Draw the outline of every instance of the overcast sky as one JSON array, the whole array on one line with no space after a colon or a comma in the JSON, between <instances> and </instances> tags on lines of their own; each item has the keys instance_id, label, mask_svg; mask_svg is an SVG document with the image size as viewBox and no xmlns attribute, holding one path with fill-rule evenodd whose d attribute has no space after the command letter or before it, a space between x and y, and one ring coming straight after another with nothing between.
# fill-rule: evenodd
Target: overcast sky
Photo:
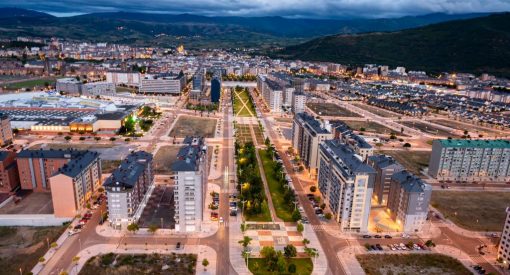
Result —
<instances>
[{"instance_id":1,"label":"overcast sky","mask_svg":"<svg viewBox=\"0 0 510 275\"><path fill-rule=\"evenodd\" d=\"M408 15L418 15L438 12L451 13L492 12L510 11L510 0L144 0L0 0L0 6L11 6L32 9L47 12L59 16L66 16L84 13L118 11L173 13L190 13L204 15L273 16L327 18L358 17L398 17Z\"/></svg>"}]
</instances>

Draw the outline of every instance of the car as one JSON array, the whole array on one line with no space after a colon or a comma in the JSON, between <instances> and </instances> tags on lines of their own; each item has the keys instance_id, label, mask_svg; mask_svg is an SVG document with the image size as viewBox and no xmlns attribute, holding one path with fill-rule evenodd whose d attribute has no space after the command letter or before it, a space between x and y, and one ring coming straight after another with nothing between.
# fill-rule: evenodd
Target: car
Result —
<instances>
[{"instance_id":1,"label":"car","mask_svg":"<svg viewBox=\"0 0 510 275\"><path fill-rule=\"evenodd\" d=\"M176 247L175 249L178 250L182 249L181 248L181 242L177 242Z\"/></svg>"},{"instance_id":2,"label":"car","mask_svg":"<svg viewBox=\"0 0 510 275\"><path fill-rule=\"evenodd\" d=\"M80 229L76 230L72 229L74 230L69 230L68 233L69 236L72 236L81 232L81 231Z\"/></svg>"},{"instance_id":3,"label":"car","mask_svg":"<svg viewBox=\"0 0 510 275\"><path fill-rule=\"evenodd\" d=\"M383 250L382 246L380 244L376 244L376 248L381 251Z\"/></svg>"},{"instance_id":4,"label":"car","mask_svg":"<svg viewBox=\"0 0 510 275\"><path fill-rule=\"evenodd\" d=\"M219 220L220 223L223 223L224 222L223 217L220 217Z\"/></svg>"},{"instance_id":5,"label":"car","mask_svg":"<svg viewBox=\"0 0 510 275\"><path fill-rule=\"evenodd\" d=\"M74 227L73 229L75 230L78 230L83 228L83 225L79 224L75 226Z\"/></svg>"},{"instance_id":6,"label":"car","mask_svg":"<svg viewBox=\"0 0 510 275\"><path fill-rule=\"evenodd\" d=\"M383 237L380 235L374 235L374 238L378 238L379 239Z\"/></svg>"},{"instance_id":7,"label":"car","mask_svg":"<svg viewBox=\"0 0 510 275\"><path fill-rule=\"evenodd\" d=\"M370 235L363 235L363 238L367 239L373 237Z\"/></svg>"},{"instance_id":8,"label":"car","mask_svg":"<svg viewBox=\"0 0 510 275\"><path fill-rule=\"evenodd\" d=\"M237 216L237 211L235 210L236 211L233 210L231 211L230 212L230 216Z\"/></svg>"},{"instance_id":9,"label":"car","mask_svg":"<svg viewBox=\"0 0 510 275\"><path fill-rule=\"evenodd\" d=\"M384 238L388 239L392 239L392 236L388 235L385 235Z\"/></svg>"},{"instance_id":10,"label":"car","mask_svg":"<svg viewBox=\"0 0 510 275\"><path fill-rule=\"evenodd\" d=\"M479 265L477 265L473 266L474 271L475 270L479 270L483 268Z\"/></svg>"},{"instance_id":11,"label":"car","mask_svg":"<svg viewBox=\"0 0 510 275\"><path fill-rule=\"evenodd\" d=\"M320 209L316 209L315 212L315 214L320 215L318 214L323 214L323 210L319 208Z\"/></svg>"}]
</instances>

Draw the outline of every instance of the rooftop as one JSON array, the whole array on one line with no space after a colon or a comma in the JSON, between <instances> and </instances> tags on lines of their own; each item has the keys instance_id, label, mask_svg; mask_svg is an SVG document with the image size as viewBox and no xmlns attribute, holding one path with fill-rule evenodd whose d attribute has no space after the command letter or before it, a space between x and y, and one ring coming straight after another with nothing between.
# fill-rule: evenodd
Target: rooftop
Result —
<instances>
[{"instance_id":1,"label":"rooftop","mask_svg":"<svg viewBox=\"0 0 510 275\"><path fill-rule=\"evenodd\" d=\"M185 171L198 171L200 162L203 154L205 150L203 141L203 137L186 137L183 142L186 145L182 147L179 151L177 155L177 161L173 163L172 167L172 171L176 172Z\"/></svg>"},{"instance_id":2,"label":"rooftop","mask_svg":"<svg viewBox=\"0 0 510 275\"><path fill-rule=\"evenodd\" d=\"M327 129L323 128L321 123L312 116L307 113L303 112L304 113L299 113L296 115L298 119L302 120L308 127L310 129L315 133L318 134L328 134L329 132Z\"/></svg>"},{"instance_id":3,"label":"rooftop","mask_svg":"<svg viewBox=\"0 0 510 275\"><path fill-rule=\"evenodd\" d=\"M330 156L331 160L335 162L337 166L341 167L347 174L352 175L356 173L375 173L374 169L362 161L361 157L355 154L355 152L346 144L342 143L338 140L326 140L321 145L326 151Z\"/></svg>"},{"instance_id":4,"label":"rooftop","mask_svg":"<svg viewBox=\"0 0 510 275\"><path fill-rule=\"evenodd\" d=\"M418 192L420 193L425 191L426 190L431 190L432 187L424 182L423 180L411 173L405 170L393 174L392 179L400 183L403 189L407 192Z\"/></svg>"},{"instance_id":5,"label":"rooftop","mask_svg":"<svg viewBox=\"0 0 510 275\"><path fill-rule=\"evenodd\" d=\"M510 148L510 140L477 140L455 139L445 139L443 140L437 140L434 142L439 142L443 147L458 148Z\"/></svg>"},{"instance_id":6,"label":"rooftop","mask_svg":"<svg viewBox=\"0 0 510 275\"><path fill-rule=\"evenodd\" d=\"M134 187L139 178L150 164L152 162L153 158L152 154L144 151L137 151L130 154L122 161L120 165L104 182L103 186L108 187L122 187L126 189L129 189Z\"/></svg>"},{"instance_id":7,"label":"rooftop","mask_svg":"<svg viewBox=\"0 0 510 275\"><path fill-rule=\"evenodd\" d=\"M63 174L73 178L80 174L83 170L85 168L89 166L90 164L99 159L99 154L98 152L86 151L80 151L78 152L83 152L82 154L78 154L70 161L61 168L60 167L59 172Z\"/></svg>"}]
</instances>

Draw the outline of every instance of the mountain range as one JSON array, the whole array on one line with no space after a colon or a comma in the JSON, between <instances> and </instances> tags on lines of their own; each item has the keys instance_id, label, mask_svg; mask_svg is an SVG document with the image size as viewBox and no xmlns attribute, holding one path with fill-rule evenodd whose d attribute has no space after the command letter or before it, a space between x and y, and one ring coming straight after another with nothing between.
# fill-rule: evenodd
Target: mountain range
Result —
<instances>
[{"instance_id":1,"label":"mountain range","mask_svg":"<svg viewBox=\"0 0 510 275\"><path fill-rule=\"evenodd\" d=\"M29 10L14 8L0 8L0 38L12 38L17 36L58 37L80 40L122 43L144 46L174 46L182 43L188 47L248 47L281 46L296 44L321 36L335 34L348 34L370 32L386 32L418 27L440 22L478 17L487 15L479 13L453 15L440 13L418 16L410 16L398 18L376 19L292 19L281 17L244 17L224 16L212 17L187 14L156 14L123 12L95 13L66 17L56 17L45 13Z\"/></svg>"},{"instance_id":2,"label":"mountain range","mask_svg":"<svg viewBox=\"0 0 510 275\"><path fill-rule=\"evenodd\" d=\"M445 22L417 28L391 32L379 32L356 34L342 34L322 37L297 45L289 46L270 55L274 57L303 60L336 62L344 64L358 65L370 63L384 64L392 66L403 66L415 70L425 70L429 72L457 71L479 73L486 72L502 76L510 77L510 13L501 13L482 17Z\"/></svg>"}]
</instances>

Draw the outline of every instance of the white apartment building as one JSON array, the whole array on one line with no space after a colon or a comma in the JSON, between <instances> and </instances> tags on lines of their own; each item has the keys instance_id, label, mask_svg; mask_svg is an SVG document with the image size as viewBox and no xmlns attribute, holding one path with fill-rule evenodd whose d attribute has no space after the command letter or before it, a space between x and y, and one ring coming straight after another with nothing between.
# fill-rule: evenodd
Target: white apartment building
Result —
<instances>
[{"instance_id":1,"label":"white apartment building","mask_svg":"<svg viewBox=\"0 0 510 275\"><path fill-rule=\"evenodd\" d=\"M507 207L506 210L507 215L506 220L504 224L503 230L498 249L498 258L501 262L503 265L505 269L510 269L510 207Z\"/></svg>"},{"instance_id":2,"label":"white apartment building","mask_svg":"<svg viewBox=\"0 0 510 275\"><path fill-rule=\"evenodd\" d=\"M300 93L297 92L293 93L292 106L292 110L294 114L296 114L301 113L305 111L306 101L306 96L304 93Z\"/></svg>"},{"instance_id":3,"label":"white apartment building","mask_svg":"<svg viewBox=\"0 0 510 275\"><path fill-rule=\"evenodd\" d=\"M105 82L89 82L91 83L86 83L82 85L81 90L81 94L85 96L93 97L98 96L114 96L116 93L115 85L113 83Z\"/></svg>"},{"instance_id":4,"label":"white apartment building","mask_svg":"<svg viewBox=\"0 0 510 275\"><path fill-rule=\"evenodd\" d=\"M473 182L510 182L510 140L474 140L452 139L450 140L435 140L433 144L428 173L433 177L439 180L448 181Z\"/></svg>"},{"instance_id":5,"label":"white apartment building","mask_svg":"<svg viewBox=\"0 0 510 275\"><path fill-rule=\"evenodd\" d=\"M178 232L193 232L200 231L202 227L203 215L203 211L205 204L205 199L207 195L207 179L208 175L207 154L207 147L204 143L204 139L200 137L187 137L184 141L185 146L180 149L177 156L178 160L171 166L174 173L175 185L174 193L175 213L174 219L176 223L174 228Z\"/></svg>"},{"instance_id":6,"label":"white apartment building","mask_svg":"<svg viewBox=\"0 0 510 275\"><path fill-rule=\"evenodd\" d=\"M311 176L315 176L317 171L318 166L319 144L323 141L334 138L332 134L328 128L328 124L323 124L307 113L303 112L297 114L294 116L292 132L292 147L295 149L308 170Z\"/></svg>"},{"instance_id":7,"label":"white apartment building","mask_svg":"<svg viewBox=\"0 0 510 275\"><path fill-rule=\"evenodd\" d=\"M367 232L374 182L375 170L363 162L360 156L356 154L350 147L342 143L338 140L328 140L320 143L319 159L318 188L321 193L325 203L332 213L335 221L339 223L342 231L349 232Z\"/></svg>"},{"instance_id":8,"label":"white apartment building","mask_svg":"<svg viewBox=\"0 0 510 275\"><path fill-rule=\"evenodd\" d=\"M131 223L136 223L140 217L147 203L154 188L153 155L143 151L131 152L120 164L120 165L105 181L103 185L107 193L109 217L108 218L111 226L115 228L124 228Z\"/></svg>"},{"instance_id":9,"label":"white apartment building","mask_svg":"<svg viewBox=\"0 0 510 275\"><path fill-rule=\"evenodd\" d=\"M283 88L276 82L270 79L263 75L259 75L257 78L257 87L270 111L274 113L282 113L283 97Z\"/></svg>"}]
</instances>

